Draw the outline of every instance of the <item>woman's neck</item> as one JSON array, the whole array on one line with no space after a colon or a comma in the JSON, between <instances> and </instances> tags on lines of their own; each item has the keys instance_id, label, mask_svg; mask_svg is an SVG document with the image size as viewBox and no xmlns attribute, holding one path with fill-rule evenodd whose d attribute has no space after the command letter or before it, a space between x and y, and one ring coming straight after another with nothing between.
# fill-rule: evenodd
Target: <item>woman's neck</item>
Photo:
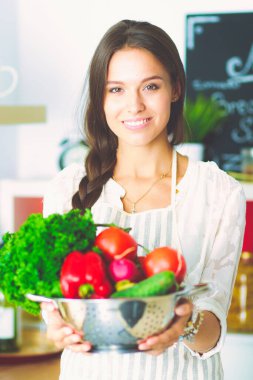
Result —
<instances>
[{"instance_id":1,"label":"woman's neck","mask_svg":"<svg viewBox=\"0 0 253 380\"><path fill-rule=\"evenodd\" d=\"M154 178L159 176L164 173L169 173L171 169L172 156L173 148L168 144L164 144L162 147L160 144L159 148L137 147L131 147L131 149L128 147L119 147L117 154L117 161L114 172L114 177L118 179L123 178Z\"/></svg>"}]
</instances>

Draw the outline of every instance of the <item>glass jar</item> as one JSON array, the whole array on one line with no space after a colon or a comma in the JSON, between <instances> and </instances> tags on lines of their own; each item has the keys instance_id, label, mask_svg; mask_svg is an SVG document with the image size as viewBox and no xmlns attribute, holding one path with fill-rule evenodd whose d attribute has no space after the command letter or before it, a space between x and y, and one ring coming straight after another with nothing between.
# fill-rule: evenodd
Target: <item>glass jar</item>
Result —
<instances>
[{"instance_id":1,"label":"glass jar","mask_svg":"<svg viewBox=\"0 0 253 380\"><path fill-rule=\"evenodd\" d=\"M0 353L7 352L14 352L18 350L20 341L19 342L20 337L19 312L16 307L9 304L6 300L3 294L0 291Z\"/></svg>"},{"instance_id":2,"label":"glass jar","mask_svg":"<svg viewBox=\"0 0 253 380\"><path fill-rule=\"evenodd\" d=\"M228 332L245 333L253 333L253 253L249 252L242 252L239 264L238 271L235 283L232 299L231 305L228 316Z\"/></svg>"}]
</instances>

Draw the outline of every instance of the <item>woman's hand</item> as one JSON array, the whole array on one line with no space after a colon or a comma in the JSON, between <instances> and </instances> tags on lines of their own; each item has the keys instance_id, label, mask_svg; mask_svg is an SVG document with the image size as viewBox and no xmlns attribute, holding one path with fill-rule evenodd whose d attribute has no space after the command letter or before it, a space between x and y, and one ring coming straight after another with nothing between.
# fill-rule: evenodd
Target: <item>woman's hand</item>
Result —
<instances>
[{"instance_id":1,"label":"woman's hand","mask_svg":"<svg viewBox=\"0 0 253 380\"><path fill-rule=\"evenodd\" d=\"M182 335L187 322L191 316L193 308L192 302L184 299L182 303L178 304L175 309L175 315L168 329L164 332L158 335L150 337L145 340L140 341L139 344L138 349L142 351L147 351L147 353L154 355L159 355L169 347L173 346L178 340L180 335Z\"/></svg>"},{"instance_id":2,"label":"woman's hand","mask_svg":"<svg viewBox=\"0 0 253 380\"><path fill-rule=\"evenodd\" d=\"M75 352L88 352L91 348L91 344L88 342L83 340L83 333L75 330L72 326L68 325L61 317L59 312L53 303L44 302L40 305L43 312L44 312L46 317L47 331L47 336L49 340L53 341L56 347L60 349L69 348Z\"/></svg>"}]
</instances>

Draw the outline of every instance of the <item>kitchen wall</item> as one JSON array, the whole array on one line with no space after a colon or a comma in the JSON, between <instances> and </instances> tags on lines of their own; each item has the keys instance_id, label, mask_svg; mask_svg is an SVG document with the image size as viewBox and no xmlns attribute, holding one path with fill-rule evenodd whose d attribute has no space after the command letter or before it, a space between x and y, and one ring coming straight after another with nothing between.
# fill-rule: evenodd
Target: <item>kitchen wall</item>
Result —
<instances>
[{"instance_id":1,"label":"kitchen wall","mask_svg":"<svg viewBox=\"0 0 253 380\"><path fill-rule=\"evenodd\" d=\"M253 11L252 0L242 0L236 3L229 0L215 0L211 1L195 0L178 0L174 2L167 0L158 0L154 1L144 0L131 0L124 2L116 0L95 0L91 1L77 0L0 0L0 65L12 65L18 70L19 80L16 90L10 95L0 99L0 105L12 104L29 105L45 105L47 109L47 122L39 124L0 126L0 178L37 179L49 179L59 170L57 162L61 149L59 144L62 139L70 136L75 139L79 134L77 126L76 113L84 79L90 59L97 44L107 28L121 19L130 18L149 21L162 27L171 35L178 47L181 56L184 62L185 26L185 15L190 13L227 12L236 12ZM3 79L0 72L0 92Z\"/></svg>"},{"instance_id":2,"label":"kitchen wall","mask_svg":"<svg viewBox=\"0 0 253 380\"><path fill-rule=\"evenodd\" d=\"M6 1L0 0L0 67L7 65L18 67L18 27L17 1L15 0ZM0 125L0 179L10 175L13 177L17 175L17 166L16 155L18 143L18 134L19 132L18 127L14 126L10 127L4 125ZM11 94L3 98L0 96L0 105L4 104L7 105L16 103L18 99L17 90ZM8 82L9 78L3 75L3 74L0 70L0 95L4 89L9 86ZM11 19L12 23L9 23Z\"/></svg>"}]
</instances>

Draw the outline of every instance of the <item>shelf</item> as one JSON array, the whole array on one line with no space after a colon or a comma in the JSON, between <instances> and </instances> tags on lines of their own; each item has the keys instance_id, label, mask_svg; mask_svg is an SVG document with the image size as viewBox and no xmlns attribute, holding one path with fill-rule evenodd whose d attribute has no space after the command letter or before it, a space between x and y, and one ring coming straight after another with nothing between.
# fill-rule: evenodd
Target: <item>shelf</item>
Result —
<instances>
[{"instance_id":1,"label":"shelf","mask_svg":"<svg viewBox=\"0 0 253 380\"><path fill-rule=\"evenodd\" d=\"M46 123L46 110L45 106L16 106L18 105L12 106L6 106L0 105L0 125L13 125L17 124L40 123Z\"/></svg>"}]
</instances>

